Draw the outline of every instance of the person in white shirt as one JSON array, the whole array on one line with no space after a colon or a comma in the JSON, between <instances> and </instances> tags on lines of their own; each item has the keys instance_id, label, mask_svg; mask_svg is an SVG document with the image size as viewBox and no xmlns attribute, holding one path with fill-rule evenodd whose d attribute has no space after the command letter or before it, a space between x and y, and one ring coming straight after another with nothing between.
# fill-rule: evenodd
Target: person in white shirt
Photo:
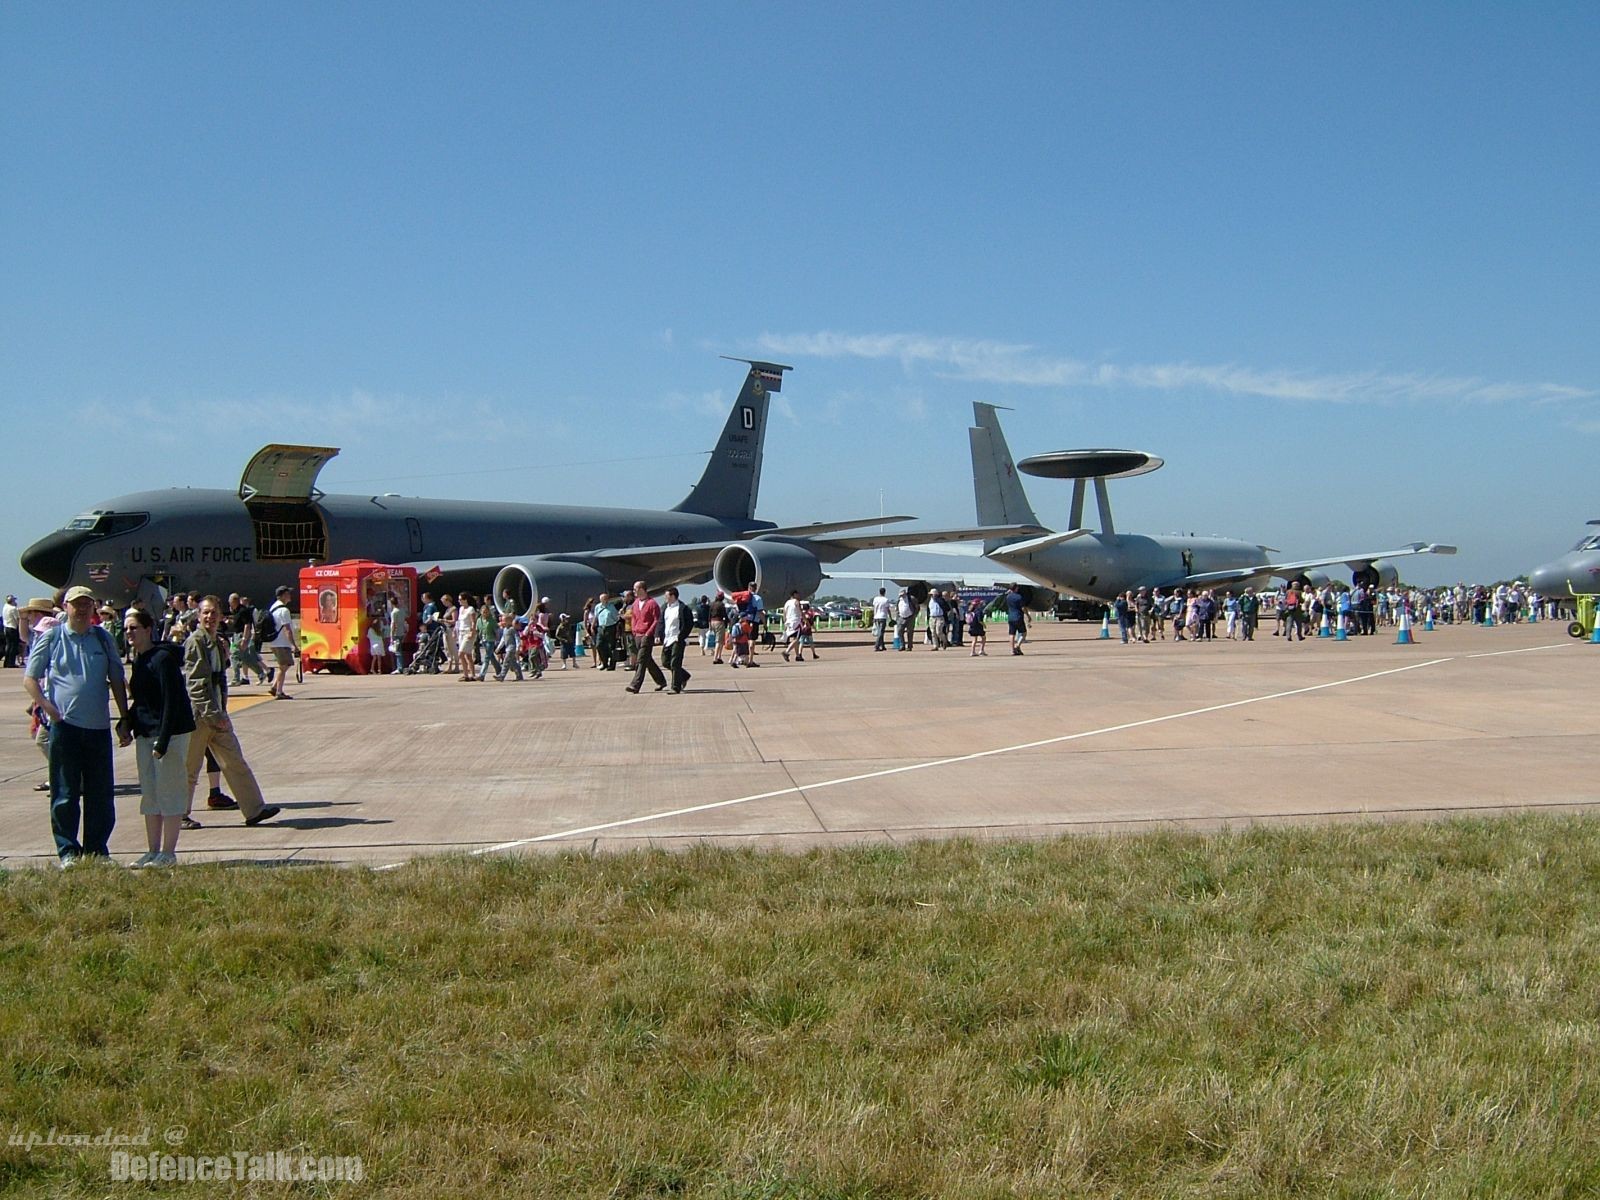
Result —
<instances>
[{"instance_id":1,"label":"person in white shirt","mask_svg":"<svg viewBox=\"0 0 1600 1200\"><path fill-rule=\"evenodd\" d=\"M679 598L678 588L668 587L665 594L665 603L662 608L662 634L663 664L670 677L672 694L680 694L685 688L692 676L683 666L684 654L689 640L693 635L693 610Z\"/></svg>"},{"instance_id":2,"label":"person in white shirt","mask_svg":"<svg viewBox=\"0 0 1600 1200\"><path fill-rule=\"evenodd\" d=\"M287 603L294 593L290 586L284 585L276 589L274 601L267 612L274 627L272 637L264 641L263 648L271 648L277 668L271 686L271 693L274 699L292 699L285 691L289 667L293 664L298 647L291 613Z\"/></svg>"},{"instance_id":3,"label":"person in white shirt","mask_svg":"<svg viewBox=\"0 0 1600 1200\"><path fill-rule=\"evenodd\" d=\"M900 644L898 648L904 651L912 651L911 636L915 621L917 606L906 589L902 589L899 595L897 605L897 628L896 637Z\"/></svg>"},{"instance_id":4,"label":"person in white shirt","mask_svg":"<svg viewBox=\"0 0 1600 1200\"><path fill-rule=\"evenodd\" d=\"M475 679L474 660L477 620L477 612L470 594L463 592L459 598L455 628L458 648L457 667L463 680Z\"/></svg>"},{"instance_id":5,"label":"person in white shirt","mask_svg":"<svg viewBox=\"0 0 1600 1200\"><path fill-rule=\"evenodd\" d=\"M388 621L389 651L394 660L394 670L398 673L404 671L406 666L404 648L408 627L407 615L398 595L391 592L388 607Z\"/></svg>"},{"instance_id":6,"label":"person in white shirt","mask_svg":"<svg viewBox=\"0 0 1600 1200\"><path fill-rule=\"evenodd\" d=\"M801 605L799 591L792 591L783 608L785 646L781 656L786 662L790 661L791 649L795 654L796 661L804 662L803 653L800 648L801 614Z\"/></svg>"},{"instance_id":7,"label":"person in white shirt","mask_svg":"<svg viewBox=\"0 0 1600 1200\"><path fill-rule=\"evenodd\" d=\"M6 595L3 607L3 644L0 648L5 668L16 667L20 645L19 626L19 614L17 600L14 595Z\"/></svg>"},{"instance_id":8,"label":"person in white shirt","mask_svg":"<svg viewBox=\"0 0 1600 1200\"><path fill-rule=\"evenodd\" d=\"M874 635L874 651L886 651L885 639L888 626L892 613L893 605L886 597L886 588L880 587L878 595L871 600L871 616Z\"/></svg>"}]
</instances>

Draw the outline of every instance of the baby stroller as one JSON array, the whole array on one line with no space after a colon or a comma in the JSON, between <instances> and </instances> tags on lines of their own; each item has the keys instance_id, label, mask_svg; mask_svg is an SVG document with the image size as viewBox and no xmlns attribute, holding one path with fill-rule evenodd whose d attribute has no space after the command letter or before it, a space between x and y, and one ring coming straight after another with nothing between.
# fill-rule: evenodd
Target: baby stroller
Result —
<instances>
[{"instance_id":1,"label":"baby stroller","mask_svg":"<svg viewBox=\"0 0 1600 1200\"><path fill-rule=\"evenodd\" d=\"M404 669L403 674L438 674L444 665L445 655L444 627L436 622L426 626L422 632L422 640L414 656Z\"/></svg>"}]
</instances>

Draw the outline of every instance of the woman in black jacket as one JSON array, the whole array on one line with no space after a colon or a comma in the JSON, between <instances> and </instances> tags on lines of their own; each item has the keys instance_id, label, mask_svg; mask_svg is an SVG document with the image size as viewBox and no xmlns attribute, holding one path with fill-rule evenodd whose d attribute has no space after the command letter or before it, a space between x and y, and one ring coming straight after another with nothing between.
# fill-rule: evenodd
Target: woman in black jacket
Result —
<instances>
[{"instance_id":1,"label":"woman in black jacket","mask_svg":"<svg viewBox=\"0 0 1600 1200\"><path fill-rule=\"evenodd\" d=\"M125 628L134 662L129 688L131 701L127 731L135 738L141 795L140 809L145 818L148 852L132 864L134 868L175 866L176 846L188 806L190 785L186 768L188 738L196 727L182 669L180 648L169 642L156 640L152 616L139 608L127 613Z\"/></svg>"}]
</instances>

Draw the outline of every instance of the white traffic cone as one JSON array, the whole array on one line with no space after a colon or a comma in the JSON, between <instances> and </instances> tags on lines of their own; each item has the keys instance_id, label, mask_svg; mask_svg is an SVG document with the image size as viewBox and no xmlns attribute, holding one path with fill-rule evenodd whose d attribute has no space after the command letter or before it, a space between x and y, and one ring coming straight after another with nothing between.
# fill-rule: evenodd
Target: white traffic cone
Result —
<instances>
[{"instance_id":1,"label":"white traffic cone","mask_svg":"<svg viewBox=\"0 0 1600 1200\"><path fill-rule=\"evenodd\" d=\"M1109 623L1109 611L1104 617L1103 615L1100 639L1108 639L1111 637Z\"/></svg>"}]
</instances>

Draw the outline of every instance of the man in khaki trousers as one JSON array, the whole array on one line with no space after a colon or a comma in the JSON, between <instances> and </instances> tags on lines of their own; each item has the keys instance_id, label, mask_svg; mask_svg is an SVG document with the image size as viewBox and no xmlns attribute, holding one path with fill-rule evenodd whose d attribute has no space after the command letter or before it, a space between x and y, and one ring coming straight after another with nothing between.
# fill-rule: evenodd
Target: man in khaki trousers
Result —
<instances>
[{"instance_id":1,"label":"man in khaki trousers","mask_svg":"<svg viewBox=\"0 0 1600 1200\"><path fill-rule=\"evenodd\" d=\"M201 600L197 630L184 644L184 674L196 724L195 732L190 737L186 761L191 800L207 748L212 752L248 826L257 826L282 812L279 806L265 805L258 782L243 755L226 710L227 696L227 664L218 634L223 604L217 596L208 596Z\"/></svg>"}]
</instances>

